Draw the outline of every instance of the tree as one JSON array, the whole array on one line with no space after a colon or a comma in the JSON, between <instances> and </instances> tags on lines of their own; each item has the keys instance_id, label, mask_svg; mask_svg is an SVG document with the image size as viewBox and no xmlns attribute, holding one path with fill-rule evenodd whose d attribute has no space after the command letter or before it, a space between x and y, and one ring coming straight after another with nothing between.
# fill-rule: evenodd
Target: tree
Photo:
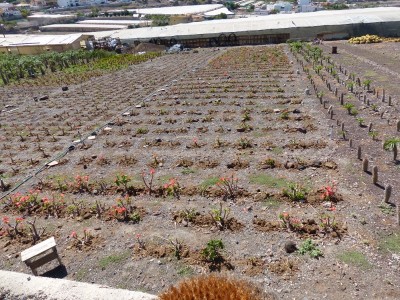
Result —
<instances>
[{"instance_id":1,"label":"tree","mask_svg":"<svg viewBox=\"0 0 400 300\"><path fill-rule=\"evenodd\" d=\"M227 9L228 7L228 10L233 11L239 7L239 4L233 2L231 1L227 1L229 2L225 2L224 5Z\"/></svg>"},{"instance_id":2,"label":"tree","mask_svg":"<svg viewBox=\"0 0 400 300\"><path fill-rule=\"evenodd\" d=\"M100 10L98 7L92 7L91 10L91 17L98 17Z\"/></svg>"},{"instance_id":3,"label":"tree","mask_svg":"<svg viewBox=\"0 0 400 300\"><path fill-rule=\"evenodd\" d=\"M349 6L343 3L334 3L336 4L331 4L326 6L326 9L329 10L338 10L349 9Z\"/></svg>"},{"instance_id":4,"label":"tree","mask_svg":"<svg viewBox=\"0 0 400 300\"><path fill-rule=\"evenodd\" d=\"M246 6L246 11L249 12L253 12L255 8L254 4L251 4Z\"/></svg>"},{"instance_id":5,"label":"tree","mask_svg":"<svg viewBox=\"0 0 400 300\"><path fill-rule=\"evenodd\" d=\"M31 16L31 14L30 10L23 8L19 10L21 11L20 12L23 18L26 19L30 14Z\"/></svg>"},{"instance_id":6,"label":"tree","mask_svg":"<svg viewBox=\"0 0 400 300\"><path fill-rule=\"evenodd\" d=\"M169 25L169 16L165 15L146 15L146 18L152 20L152 26L164 26Z\"/></svg>"},{"instance_id":7,"label":"tree","mask_svg":"<svg viewBox=\"0 0 400 300\"><path fill-rule=\"evenodd\" d=\"M220 14L215 16L214 19L227 19L227 15L224 13L220 13Z\"/></svg>"}]
</instances>

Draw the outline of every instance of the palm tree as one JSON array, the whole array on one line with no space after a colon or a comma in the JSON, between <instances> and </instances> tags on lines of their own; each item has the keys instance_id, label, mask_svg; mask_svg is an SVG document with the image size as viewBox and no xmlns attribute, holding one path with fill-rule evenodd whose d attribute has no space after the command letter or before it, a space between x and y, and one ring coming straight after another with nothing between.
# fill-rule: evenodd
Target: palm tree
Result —
<instances>
[{"instance_id":1,"label":"palm tree","mask_svg":"<svg viewBox=\"0 0 400 300\"><path fill-rule=\"evenodd\" d=\"M397 147L399 143L400 145L400 138L396 138L395 137L385 140L385 141L383 145L384 150L391 151L393 151L393 156L394 161L397 161L397 157L398 151Z\"/></svg>"}]
</instances>

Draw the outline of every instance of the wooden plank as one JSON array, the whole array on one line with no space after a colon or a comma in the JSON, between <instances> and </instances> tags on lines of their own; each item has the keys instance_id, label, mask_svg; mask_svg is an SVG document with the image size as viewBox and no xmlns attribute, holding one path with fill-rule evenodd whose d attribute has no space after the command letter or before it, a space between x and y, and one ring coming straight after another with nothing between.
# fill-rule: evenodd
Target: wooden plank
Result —
<instances>
[{"instance_id":1,"label":"wooden plank","mask_svg":"<svg viewBox=\"0 0 400 300\"><path fill-rule=\"evenodd\" d=\"M35 269L53 260L58 258L58 256L56 252L51 251L42 257L34 261L27 261L26 264L33 269Z\"/></svg>"},{"instance_id":2,"label":"wooden plank","mask_svg":"<svg viewBox=\"0 0 400 300\"><path fill-rule=\"evenodd\" d=\"M48 239L25 250L21 252L21 260L24 262L56 246L56 243L54 237L52 237Z\"/></svg>"}]
</instances>

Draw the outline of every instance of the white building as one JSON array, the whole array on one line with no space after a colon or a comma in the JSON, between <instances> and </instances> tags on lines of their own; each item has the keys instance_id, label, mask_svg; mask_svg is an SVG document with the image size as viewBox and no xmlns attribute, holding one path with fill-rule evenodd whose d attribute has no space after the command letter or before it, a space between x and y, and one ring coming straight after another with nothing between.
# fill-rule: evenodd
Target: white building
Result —
<instances>
[{"instance_id":1,"label":"white building","mask_svg":"<svg viewBox=\"0 0 400 300\"><path fill-rule=\"evenodd\" d=\"M268 12L275 11L288 13L288 12L292 11L293 6L291 3L287 2L277 2L273 4L268 4L267 6L267 10Z\"/></svg>"},{"instance_id":2,"label":"white building","mask_svg":"<svg viewBox=\"0 0 400 300\"><path fill-rule=\"evenodd\" d=\"M14 5L6 2L2 3L0 3L0 15L1 15L7 19L17 19L22 17L21 13L19 10L18 11Z\"/></svg>"},{"instance_id":3,"label":"white building","mask_svg":"<svg viewBox=\"0 0 400 300\"><path fill-rule=\"evenodd\" d=\"M310 0L298 0L298 5L301 6L306 5L310 5Z\"/></svg>"},{"instance_id":4,"label":"white building","mask_svg":"<svg viewBox=\"0 0 400 300\"><path fill-rule=\"evenodd\" d=\"M309 0L298 0L298 3L297 12L312 12L317 11L317 6L311 4Z\"/></svg>"},{"instance_id":5,"label":"white building","mask_svg":"<svg viewBox=\"0 0 400 300\"><path fill-rule=\"evenodd\" d=\"M0 11L5 12L11 10L15 9L14 8L14 5L6 2L2 3L0 3Z\"/></svg>"},{"instance_id":6,"label":"white building","mask_svg":"<svg viewBox=\"0 0 400 300\"><path fill-rule=\"evenodd\" d=\"M298 6L297 12L305 13L306 12L312 12L317 11L317 7L313 5L300 5L302 6Z\"/></svg>"}]
</instances>

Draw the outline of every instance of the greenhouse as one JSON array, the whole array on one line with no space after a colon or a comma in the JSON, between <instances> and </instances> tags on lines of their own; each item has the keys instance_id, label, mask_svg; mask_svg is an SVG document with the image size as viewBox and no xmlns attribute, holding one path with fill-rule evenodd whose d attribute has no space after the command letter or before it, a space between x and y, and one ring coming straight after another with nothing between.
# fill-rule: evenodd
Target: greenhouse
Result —
<instances>
[{"instance_id":1,"label":"greenhouse","mask_svg":"<svg viewBox=\"0 0 400 300\"><path fill-rule=\"evenodd\" d=\"M378 8L357 9L334 11L323 11L307 13L286 14L219 20L181 24L170 26L119 30L107 32L92 33L97 37L109 36L119 38L124 42L130 43L149 42L168 45L180 42L187 46L196 47L261 44L285 42L289 39L302 39L307 40L317 38L326 40L347 38L367 34L376 34L382 36L397 36L400 32L400 8L394 7L382 7Z\"/></svg>"},{"instance_id":2,"label":"greenhouse","mask_svg":"<svg viewBox=\"0 0 400 300\"><path fill-rule=\"evenodd\" d=\"M49 51L63 52L63 51L80 49L83 43L84 43L92 37L91 35L77 34L70 34L66 35L7 35L4 37L0 37L0 53L27 54L38 54Z\"/></svg>"}]
</instances>

